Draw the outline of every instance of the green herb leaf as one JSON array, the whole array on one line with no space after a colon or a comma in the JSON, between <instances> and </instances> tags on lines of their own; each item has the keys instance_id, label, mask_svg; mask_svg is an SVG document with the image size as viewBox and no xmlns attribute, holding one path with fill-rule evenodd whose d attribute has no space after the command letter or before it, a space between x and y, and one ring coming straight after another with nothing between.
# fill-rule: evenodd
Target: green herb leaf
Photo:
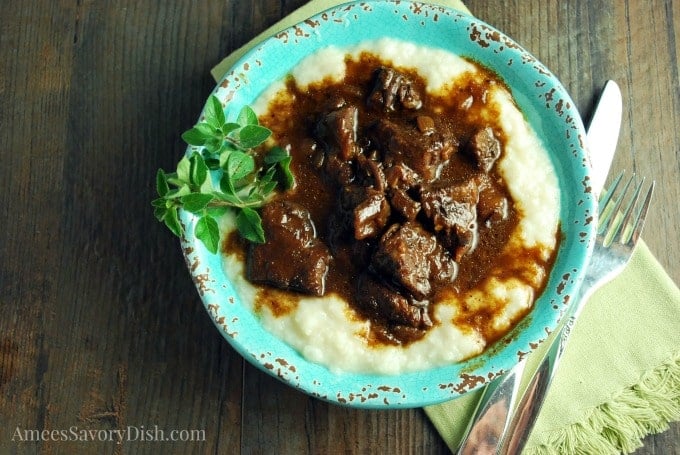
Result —
<instances>
[{"instance_id":1,"label":"green herb leaf","mask_svg":"<svg viewBox=\"0 0 680 455\"><path fill-rule=\"evenodd\" d=\"M211 154L219 153L220 150L224 142L224 138L220 136L221 137L214 136L207 140L204 144L205 149Z\"/></svg>"},{"instance_id":2,"label":"green herb leaf","mask_svg":"<svg viewBox=\"0 0 680 455\"><path fill-rule=\"evenodd\" d=\"M207 215L208 215L214 218L218 219L227 213L229 209L229 207L225 206L218 206L216 207L207 207L206 210Z\"/></svg>"},{"instance_id":3,"label":"green herb leaf","mask_svg":"<svg viewBox=\"0 0 680 455\"><path fill-rule=\"evenodd\" d=\"M208 100L204 111L205 121L216 129L220 129L226 121L224 112L222 104L219 100L215 95L211 95Z\"/></svg>"},{"instance_id":4,"label":"green herb leaf","mask_svg":"<svg viewBox=\"0 0 680 455\"><path fill-rule=\"evenodd\" d=\"M251 241L260 243L265 241L261 218L255 209L264 205L279 182L288 188L294 183L290 167L290 155L284 148L275 147L263 157L264 169L259 169L260 161L256 160L253 149L263 144L271 135L271 131L260 125L256 114L248 105L241 109L235 122L227 122L224 109L218 98L212 95L206 103L203 120L182 134L182 138L191 146L190 151L178 162L174 172L165 172L160 168L156 174L156 190L159 197L152 201L154 216L163 223L176 235L181 235L183 228L179 220L179 208L198 216L194 233L212 253L217 252L220 234L216 219L225 214L227 210L235 210L237 228L242 236Z\"/></svg>"},{"instance_id":5,"label":"green herb leaf","mask_svg":"<svg viewBox=\"0 0 680 455\"><path fill-rule=\"evenodd\" d=\"M217 253L220 235L217 222L211 216L202 216L197 222L195 228L195 234L198 239L202 241L208 251L214 254Z\"/></svg>"},{"instance_id":6,"label":"green herb leaf","mask_svg":"<svg viewBox=\"0 0 680 455\"><path fill-rule=\"evenodd\" d=\"M166 215L166 213L168 209L164 206L162 207L155 207L154 210L154 214L155 218L159 221L163 221Z\"/></svg>"},{"instance_id":7,"label":"green herb leaf","mask_svg":"<svg viewBox=\"0 0 680 455\"><path fill-rule=\"evenodd\" d=\"M171 232L173 232L176 236L180 237L182 232L181 224L180 224L178 215L178 211L176 207L173 207L166 210L163 220L165 224Z\"/></svg>"},{"instance_id":8,"label":"green herb leaf","mask_svg":"<svg viewBox=\"0 0 680 455\"><path fill-rule=\"evenodd\" d=\"M193 127L182 134L182 138L187 144L195 146L203 146L208 141L214 137L216 130L208 123L203 122L197 124Z\"/></svg>"},{"instance_id":9,"label":"green herb leaf","mask_svg":"<svg viewBox=\"0 0 680 455\"><path fill-rule=\"evenodd\" d=\"M236 191L234 187L232 179L230 175L225 173L222 176L220 180L220 189L224 195L233 196L235 197Z\"/></svg>"},{"instance_id":10,"label":"green herb leaf","mask_svg":"<svg viewBox=\"0 0 680 455\"><path fill-rule=\"evenodd\" d=\"M277 177L280 182L285 189L292 189L295 185L295 181L294 176L290 168L292 157L288 156L282 160L277 164Z\"/></svg>"},{"instance_id":11,"label":"green herb leaf","mask_svg":"<svg viewBox=\"0 0 680 455\"><path fill-rule=\"evenodd\" d=\"M250 187L250 190L246 196L242 198L243 202L243 207L258 207L264 204L264 200L264 193L263 195L260 188L259 192L258 189L254 187Z\"/></svg>"},{"instance_id":12,"label":"green herb leaf","mask_svg":"<svg viewBox=\"0 0 680 455\"><path fill-rule=\"evenodd\" d=\"M158 198L153 200L151 203L152 206L157 208L158 207L166 208L166 200L164 197L160 197Z\"/></svg>"},{"instance_id":13,"label":"green herb leaf","mask_svg":"<svg viewBox=\"0 0 680 455\"><path fill-rule=\"evenodd\" d=\"M161 198L166 195L169 190L169 187L166 175L162 169L158 169L156 176L156 187L157 193Z\"/></svg>"},{"instance_id":14,"label":"green herb leaf","mask_svg":"<svg viewBox=\"0 0 680 455\"><path fill-rule=\"evenodd\" d=\"M240 124L236 123L226 123L222 125L221 130L225 136L229 134L235 130L240 128L241 126Z\"/></svg>"},{"instance_id":15,"label":"green herb leaf","mask_svg":"<svg viewBox=\"0 0 680 455\"><path fill-rule=\"evenodd\" d=\"M265 243L265 238L260 216L255 210L245 206L236 217L236 223L240 234L249 241L256 243Z\"/></svg>"},{"instance_id":16,"label":"green herb leaf","mask_svg":"<svg viewBox=\"0 0 680 455\"><path fill-rule=\"evenodd\" d=\"M257 115L250 106L244 106L239 113L237 120L237 123L242 126L251 125L259 125L259 121Z\"/></svg>"},{"instance_id":17,"label":"green herb leaf","mask_svg":"<svg viewBox=\"0 0 680 455\"><path fill-rule=\"evenodd\" d=\"M206 166L207 166L209 170L216 170L220 168L220 163L218 159L212 158L206 158L205 160Z\"/></svg>"},{"instance_id":18,"label":"green herb leaf","mask_svg":"<svg viewBox=\"0 0 680 455\"><path fill-rule=\"evenodd\" d=\"M230 137L227 140L223 141L222 147L218 152L218 157L221 169L226 169L228 159L231 153L238 151L241 152L249 150L241 146L237 139ZM234 134L238 136L239 129Z\"/></svg>"},{"instance_id":19,"label":"green herb leaf","mask_svg":"<svg viewBox=\"0 0 680 455\"><path fill-rule=\"evenodd\" d=\"M255 167L255 162L252 156L240 151L235 151L230 154L226 164L226 171L234 182L242 179L253 172Z\"/></svg>"},{"instance_id":20,"label":"green herb leaf","mask_svg":"<svg viewBox=\"0 0 680 455\"><path fill-rule=\"evenodd\" d=\"M177 166L177 178L180 182L185 183L190 183L191 169L191 165L190 161L188 157L184 156L179 162Z\"/></svg>"},{"instance_id":21,"label":"green herb leaf","mask_svg":"<svg viewBox=\"0 0 680 455\"><path fill-rule=\"evenodd\" d=\"M259 182L260 185L265 185L272 181L275 175L276 171L276 167L274 166L270 166L267 170L265 174L260 177Z\"/></svg>"},{"instance_id":22,"label":"green herb leaf","mask_svg":"<svg viewBox=\"0 0 680 455\"><path fill-rule=\"evenodd\" d=\"M167 181L169 185L177 186L181 186L184 182L179 179L176 172L171 172L173 173L165 173L165 176Z\"/></svg>"},{"instance_id":23,"label":"green herb leaf","mask_svg":"<svg viewBox=\"0 0 680 455\"><path fill-rule=\"evenodd\" d=\"M262 186L261 193L263 197L264 198L268 197L273 191L277 185L277 182L273 181Z\"/></svg>"},{"instance_id":24,"label":"green herb leaf","mask_svg":"<svg viewBox=\"0 0 680 455\"><path fill-rule=\"evenodd\" d=\"M276 164L277 175L277 179L281 184L284 189L289 189L294 187L295 183L294 176L290 168L290 166L292 159L288 151L278 146L274 146L265 157L265 164Z\"/></svg>"},{"instance_id":25,"label":"green herb leaf","mask_svg":"<svg viewBox=\"0 0 680 455\"><path fill-rule=\"evenodd\" d=\"M238 132L238 140L242 148L248 149L257 147L265 141L271 135L271 131L263 126L251 124L242 127Z\"/></svg>"},{"instance_id":26,"label":"green herb leaf","mask_svg":"<svg viewBox=\"0 0 680 455\"><path fill-rule=\"evenodd\" d=\"M206 181L208 174L208 168L203 157L200 153L194 152L190 158L190 180L193 185L200 186Z\"/></svg>"},{"instance_id":27,"label":"green herb leaf","mask_svg":"<svg viewBox=\"0 0 680 455\"><path fill-rule=\"evenodd\" d=\"M288 152L283 148L279 146L273 146L265 156L264 159L265 164L274 164L279 162L290 156Z\"/></svg>"},{"instance_id":28,"label":"green herb leaf","mask_svg":"<svg viewBox=\"0 0 680 455\"><path fill-rule=\"evenodd\" d=\"M187 195L191 193L191 189L188 184L184 184L178 188L169 190L164 197L165 197L166 200L177 199L181 198L183 196Z\"/></svg>"},{"instance_id":29,"label":"green herb leaf","mask_svg":"<svg viewBox=\"0 0 680 455\"><path fill-rule=\"evenodd\" d=\"M244 205L243 201L239 197L234 194L224 192L220 193L217 193L213 196L218 200L225 202L228 206L233 207L240 207Z\"/></svg>"},{"instance_id":30,"label":"green herb leaf","mask_svg":"<svg viewBox=\"0 0 680 455\"><path fill-rule=\"evenodd\" d=\"M210 194L196 193L192 193L181 197L180 202L182 203L182 207L189 212L197 214L207 207L208 204L214 200L214 196Z\"/></svg>"},{"instance_id":31,"label":"green herb leaf","mask_svg":"<svg viewBox=\"0 0 680 455\"><path fill-rule=\"evenodd\" d=\"M210 174L208 174L208 176L198 189L200 193L208 194L212 194L215 190L213 183L212 178Z\"/></svg>"}]
</instances>

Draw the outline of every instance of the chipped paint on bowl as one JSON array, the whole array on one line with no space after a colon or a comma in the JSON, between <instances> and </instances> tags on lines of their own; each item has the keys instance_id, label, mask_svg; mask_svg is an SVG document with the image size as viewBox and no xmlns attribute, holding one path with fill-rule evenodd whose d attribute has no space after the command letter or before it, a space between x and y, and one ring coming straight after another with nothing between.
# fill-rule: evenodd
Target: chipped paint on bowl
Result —
<instances>
[{"instance_id":1,"label":"chipped paint on bowl","mask_svg":"<svg viewBox=\"0 0 680 455\"><path fill-rule=\"evenodd\" d=\"M534 349L554 331L579 286L592 250L595 209L594 198L589 185L589 167L584 144L585 134L581 120L569 95L548 69L508 37L482 21L451 9L406 1L349 2L320 13L262 42L237 62L213 90L228 111L252 103L268 85L283 78L304 56L329 45L343 47L386 36L444 49L470 58L495 71L507 84L520 108L549 151L558 176L561 194L560 216L562 236L556 261L545 290L532 311L513 331L483 354L468 361L424 371L391 376L331 373L326 367L309 362L289 346L265 330L256 317L240 299L222 268L220 255L211 255L192 234L196 218L183 211L180 216L189 234L182 242L185 259L204 305L218 329L240 354L259 368L307 394L330 402L365 408L400 408L424 406L455 398L479 387L501 375Z\"/></svg>"}]
</instances>

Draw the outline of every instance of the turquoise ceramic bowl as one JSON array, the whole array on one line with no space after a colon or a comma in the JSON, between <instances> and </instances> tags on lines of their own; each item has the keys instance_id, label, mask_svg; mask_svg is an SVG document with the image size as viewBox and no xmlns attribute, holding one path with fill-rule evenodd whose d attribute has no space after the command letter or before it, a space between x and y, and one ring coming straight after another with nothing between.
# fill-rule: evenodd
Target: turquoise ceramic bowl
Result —
<instances>
[{"instance_id":1,"label":"turquoise ceramic bowl","mask_svg":"<svg viewBox=\"0 0 680 455\"><path fill-rule=\"evenodd\" d=\"M514 330L484 354L465 362L424 371L393 376L331 373L326 367L309 362L293 349L266 331L234 290L229 278L223 273L220 256L210 254L193 235L195 217L184 212L181 219L188 229L182 244L186 260L205 306L219 331L242 356L264 371L298 389L318 398L351 406L371 408L394 407L419 407L452 399L481 386L507 371L528 353L534 350L558 325L579 285L592 250L594 199L588 184L589 165L584 148L585 134L581 120L569 95L548 69L508 37L480 20L453 10L405 1L378 1L344 4L321 13L261 43L237 62L213 91L226 107L228 116L236 116L231 110L252 103L267 86L283 77L304 57L327 45L350 46L362 41L388 36L446 50L471 58L496 72L507 84L520 108L548 150L558 175L562 204L560 213L562 236L555 264L546 287L529 316Z\"/></svg>"}]
</instances>

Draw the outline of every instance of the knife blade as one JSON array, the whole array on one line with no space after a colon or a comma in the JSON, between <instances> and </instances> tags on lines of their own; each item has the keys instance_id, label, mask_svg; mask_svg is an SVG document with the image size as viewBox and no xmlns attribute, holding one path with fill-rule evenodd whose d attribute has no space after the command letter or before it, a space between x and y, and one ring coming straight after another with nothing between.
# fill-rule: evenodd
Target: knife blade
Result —
<instances>
[{"instance_id":1,"label":"knife blade","mask_svg":"<svg viewBox=\"0 0 680 455\"><path fill-rule=\"evenodd\" d=\"M586 144L591 166L590 184L595 194L599 195L603 187L609 171L617 145L620 129L622 114L622 95L618 85L614 80L609 80L605 84L589 123L586 134Z\"/></svg>"},{"instance_id":2,"label":"knife blade","mask_svg":"<svg viewBox=\"0 0 680 455\"><path fill-rule=\"evenodd\" d=\"M526 365L526 361L521 361L502 377L485 386L472 418L467 427L458 449L458 454L497 453L519 453L524 446L542 405L544 396L552 379L561 354L558 350L559 340L563 327L546 355L547 361L542 361L526 388L522 396L518 396L520 385ZM597 196L603 188L617 145L622 114L622 96L617 83L609 79L605 84L596 104L586 132L586 149L591 164L590 183L593 193Z\"/></svg>"}]
</instances>

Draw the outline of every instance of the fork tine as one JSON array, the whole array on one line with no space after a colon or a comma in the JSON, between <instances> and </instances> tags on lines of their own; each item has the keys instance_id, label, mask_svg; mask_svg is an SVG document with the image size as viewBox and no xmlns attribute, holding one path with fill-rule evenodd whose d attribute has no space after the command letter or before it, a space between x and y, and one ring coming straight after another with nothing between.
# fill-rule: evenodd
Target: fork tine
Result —
<instances>
[{"instance_id":1,"label":"fork tine","mask_svg":"<svg viewBox=\"0 0 680 455\"><path fill-rule=\"evenodd\" d=\"M630 213L626 222L626 227L621 235L620 242L624 244L631 242L633 244L637 243L643 228L649 208L652 196L655 186L655 181L654 180L647 191L643 204L634 212Z\"/></svg>"},{"instance_id":2,"label":"fork tine","mask_svg":"<svg viewBox=\"0 0 680 455\"><path fill-rule=\"evenodd\" d=\"M630 225L631 219L630 215L633 208L638 201L644 180L644 177L636 186L633 192L633 194L628 203L623 210L618 210L610 229L609 237L613 240L621 231L623 237L623 234ZM625 193L620 196L621 202L626 195ZM621 239L621 243L624 243Z\"/></svg>"},{"instance_id":3,"label":"fork tine","mask_svg":"<svg viewBox=\"0 0 680 455\"><path fill-rule=\"evenodd\" d=\"M623 176L624 172L625 171L621 171L617 176L612 183L609 188L603 188L599 197L598 210L601 219L604 214L604 210L611 198L613 194L616 190Z\"/></svg>"},{"instance_id":4,"label":"fork tine","mask_svg":"<svg viewBox=\"0 0 680 455\"><path fill-rule=\"evenodd\" d=\"M603 205L604 207L600 213L597 235L602 235L606 232L611 232L610 226L613 220L616 220L619 208L635 176L634 173L626 183L623 189L616 199L610 200L611 199L615 190L619 183L622 174L621 173L609 191L608 189L606 197L608 201Z\"/></svg>"}]
</instances>

